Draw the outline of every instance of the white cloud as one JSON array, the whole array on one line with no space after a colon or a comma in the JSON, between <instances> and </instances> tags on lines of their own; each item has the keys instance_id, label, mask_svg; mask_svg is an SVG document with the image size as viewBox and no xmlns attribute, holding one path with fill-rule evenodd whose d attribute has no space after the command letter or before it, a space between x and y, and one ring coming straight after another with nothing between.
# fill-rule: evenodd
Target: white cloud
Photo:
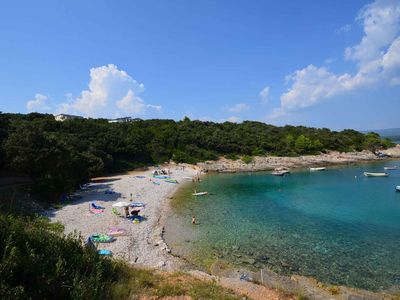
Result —
<instances>
[{"instance_id":1,"label":"white cloud","mask_svg":"<svg viewBox=\"0 0 400 300\"><path fill-rule=\"evenodd\" d=\"M330 72L324 67L319 68L313 65L310 65L305 68L297 71L290 75L286 78L289 82L293 82L291 88L285 93L281 95L281 106L286 109L294 109L300 107L306 107L312 105L321 99L329 97L346 88L345 86L346 82L350 76L349 74L344 74L339 77Z\"/></svg>"},{"instance_id":2,"label":"white cloud","mask_svg":"<svg viewBox=\"0 0 400 300\"><path fill-rule=\"evenodd\" d=\"M90 79L87 91L83 90L77 98L72 98L68 101L58 105L57 112L82 114L89 117L114 117L130 115L142 115L149 109L161 110L161 106L146 104L138 95L144 91L144 85L139 83L123 70L119 70L116 65L110 64L108 65L90 69Z\"/></svg>"},{"instance_id":3,"label":"white cloud","mask_svg":"<svg viewBox=\"0 0 400 300\"><path fill-rule=\"evenodd\" d=\"M235 116L232 116L228 118L227 121L234 123L235 123L239 122L240 118Z\"/></svg>"},{"instance_id":4,"label":"white cloud","mask_svg":"<svg viewBox=\"0 0 400 300\"><path fill-rule=\"evenodd\" d=\"M391 45L388 50L385 54L382 59L382 65L384 69L388 72L393 69L397 69L400 68L400 37L397 37L396 39Z\"/></svg>"},{"instance_id":5,"label":"white cloud","mask_svg":"<svg viewBox=\"0 0 400 300\"><path fill-rule=\"evenodd\" d=\"M270 92L270 88L269 86L265 86L261 91L259 94L261 99L262 103L264 103L264 104L268 102Z\"/></svg>"},{"instance_id":6,"label":"white cloud","mask_svg":"<svg viewBox=\"0 0 400 300\"><path fill-rule=\"evenodd\" d=\"M34 99L28 101L26 105L28 112L44 112L49 110L50 108L47 104L48 96L38 93L37 93L34 98Z\"/></svg>"},{"instance_id":7,"label":"white cloud","mask_svg":"<svg viewBox=\"0 0 400 300\"><path fill-rule=\"evenodd\" d=\"M350 31L352 27L351 24L347 24L345 25L344 25L335 31L336 34L340 34L349 32Z\"/></svg>"},{"instance_id":8,"label":"white cloud","mask_svg":"<svg viewBox=\"0 0 400 300\"><path fill-rule=\"evenodd\" d=\"M385 83L398 84L400 76L400 1L390 0L377 0L377 1L364 7L360 12L357 20L363 23L364 34L359 44L345 49L345 59L353 61L357 64L357 72L353 75L348 73L338 74L331 72L325 67L319 67L310 65L287 76L286 79L287 83L291 85L286 92L280 96L281 106L273 111L269 117L276 117L285 116L285 113L313 105L325 99L344 92L371 85Z\"/></svg>"},{"instance_id":9,"label":"white cloud","mask_svg":"<svg viewBox=\"0 0 400 300\"><path fill-rule=\"evenodd\" d=\"M236 104L232 106L227 109L229 112L238 113L245 111L250 109L250 106L244 103L238 103L240 104Z\"/></svg>"}]
</instances>

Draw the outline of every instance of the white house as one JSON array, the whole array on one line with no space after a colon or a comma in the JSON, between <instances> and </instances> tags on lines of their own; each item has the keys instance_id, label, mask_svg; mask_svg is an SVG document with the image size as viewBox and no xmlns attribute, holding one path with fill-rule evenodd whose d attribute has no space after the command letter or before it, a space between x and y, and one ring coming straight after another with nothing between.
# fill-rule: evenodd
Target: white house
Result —
<instances>
[{"instance_id":1,"label":"white house","mask_svg":"<svg viewBox=\"0 0 400 300\"><path fill-rule=\"evenodd\" d=\"M134 120L130 117L124 117L120 118L112 119L108 120L109 123L122 123L131 122Z\"/></svg>"}]
</instances>

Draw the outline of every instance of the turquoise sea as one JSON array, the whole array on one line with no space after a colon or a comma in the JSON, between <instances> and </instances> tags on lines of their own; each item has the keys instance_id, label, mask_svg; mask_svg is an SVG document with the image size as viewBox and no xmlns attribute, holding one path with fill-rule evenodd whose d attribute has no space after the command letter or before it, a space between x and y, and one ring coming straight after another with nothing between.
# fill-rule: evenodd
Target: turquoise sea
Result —
<instances>
[{"instance_id":1,"label":"turquoise sea","mask_svg":"<svg viewBox=\"0 0 400 300\"><path fill-rule=\"evenodd\" d=\"M166 225L166 239L174 253L184 256L190 261L202 267L218 258L234 266L246 267L250 269L268 268L280 274L298 274L314 277L323 282L350 286L373 290L383 290L400 285L400 192L395 192L395 186L400 184L400 170L389 171L391 176L384 178L368 178L362 175L363 171L382 172L385 165L400 165L400 161L384 161L386 162L364 164L342 167L329 167L326 171L316 172L301 170L284 177L273 176L267 173L218 174L205 176L201 182L195 186L191 185L181 191L173 203L173 212ZM197 198L191 195L195 187L197 191L208 191L210 195ZM196 215L198 225L191 226L191 215Z\"/></svg>"}]
</instances>

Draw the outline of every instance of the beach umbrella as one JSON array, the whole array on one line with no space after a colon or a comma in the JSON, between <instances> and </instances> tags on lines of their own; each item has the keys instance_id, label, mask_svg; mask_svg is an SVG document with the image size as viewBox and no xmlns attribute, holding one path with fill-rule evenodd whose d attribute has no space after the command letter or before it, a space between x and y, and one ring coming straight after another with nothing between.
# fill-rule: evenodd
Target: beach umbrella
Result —
<instances>
[{"instance_id":1,"label":"beach umbrella","mask_svg":"<svg viewBox=\"0 0 400 300\"><path fill-rule=\"evenodd\" d=\"M130 203L125 201L122 201L118 202L112 205L112 207L129 207L130 205Z\"/></svg>"}]
</instances>

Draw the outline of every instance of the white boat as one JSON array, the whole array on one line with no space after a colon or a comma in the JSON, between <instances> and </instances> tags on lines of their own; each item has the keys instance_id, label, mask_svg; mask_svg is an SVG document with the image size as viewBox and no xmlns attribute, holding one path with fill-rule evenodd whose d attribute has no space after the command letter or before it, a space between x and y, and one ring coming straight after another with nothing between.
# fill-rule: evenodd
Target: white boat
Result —
<instances>
[{"instance_id":1,"label":"white boat","mask_svg":"<svg viewBox=\"0 0 400 300\"><path fill-rule=\"evenodd\" d=\"M396 186L396 191L399 191L400 193L400 186Z\"/></svg>"},{"instance_id":2,"label":"white boat","mask_svg":"<svg viewBox=\"0 0 400 300\"><path fill-rule=\"evenodd\" d=\"M326 167L310 167L310 169L309 167L310 171L322 171L326 170Z\"/></svg>"},{"instance_id":3,"label":"white boat","mask_svg":"<svg viewBox=\"0 0 400 300\"><path fill-rule=\"evenodd\" d=\"M397 168L397 166L388 166L383 168L385 169L383 170L396 170Z\"/></svg>"},{"instance_id":4,"label":"white boat","mask_svg":"<svg viewBox=\"0 0 400 300\"><path fill-rule=\"evenodd\" d=\"M206 195L209 193L207 192L196 192L191 195L196 196L201 196Z\"/></svg>"},{"instance_id":5,"label":"white boat","mask_svg":"<svg viewBox=\"0 0 400 300\"><path fill-rule=\"evenodd\" d=\"M287 171L275 171L271 172L272 175L279 176L285 176L283 175L288 174L291 172Z\"/></svg>"},{"instance_id":6,"label":"white boat","mask_svg":"<svg viewBox=\"0 0 400 300\"><path fill-rule=\"evenodd\" d=\"M364 176L369 177L386 177L390 175L388 173L380 172L364 172Z\"/></svg>"},{"instance_id":7,"label":"white boat","mask_svg":"<svg viewBox=\"0 0 400 300\"><path fill-rule=\"evenodd\" d=\"M280 171L290 173L290 169L285 167L278 167L273 170L275 171Z\"/></svg>"}]
</instances>

